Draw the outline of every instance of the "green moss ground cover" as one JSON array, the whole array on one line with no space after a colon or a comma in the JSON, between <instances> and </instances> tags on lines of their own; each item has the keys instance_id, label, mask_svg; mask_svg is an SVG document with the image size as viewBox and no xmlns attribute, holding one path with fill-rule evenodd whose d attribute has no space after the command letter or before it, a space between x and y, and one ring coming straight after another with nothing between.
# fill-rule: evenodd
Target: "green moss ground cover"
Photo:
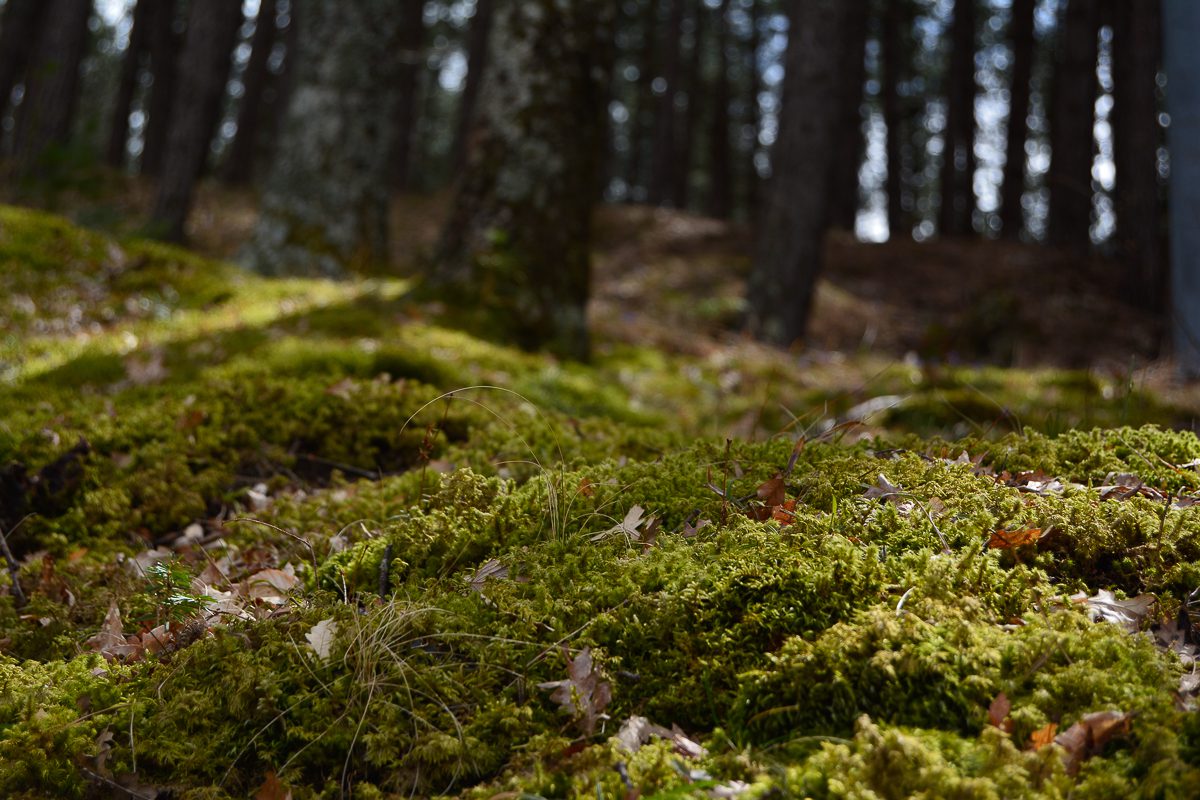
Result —
<instances>
[{"instance_id":1,"label":"green moss ground cover","mask_svg":"<svg viewBox=\"0 0 1200 800\"><path fill-rule=\"evenodd\" d=\"M0 795L15 797L636 797L1190 797L1200 795L1200 737L1190 676L1190 604L1200 583L1199 439L1171 429L1182 413L1137 390L1089 374L884 365L868 356L836 369L789 355L732 350L702 359L601 342L593 365L566 365L481 340L442 324L436 304L411 300L402 281L267 281L159 244L105 239L33 211L0 210L0 520L19 569L0 578ZM894 394L860 426L862 401Z\"/></svg>"}]
</instances>

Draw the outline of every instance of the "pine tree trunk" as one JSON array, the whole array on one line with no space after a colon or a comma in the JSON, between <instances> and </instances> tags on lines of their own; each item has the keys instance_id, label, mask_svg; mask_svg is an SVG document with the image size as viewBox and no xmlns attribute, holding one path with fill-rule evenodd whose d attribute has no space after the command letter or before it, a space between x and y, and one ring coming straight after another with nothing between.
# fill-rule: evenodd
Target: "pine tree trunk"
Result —
<instances>
[{"instance_id":1,"label":"pine tree trunk","mask_svg":"<svg viewBox=\"0 0 1200 800\"><path fill-rule=\"evenodd\" d=\"M452 163L456 172L461 170L467 161L468 139L478 103L478 98L488 53L488 46L495 6L495 0L476 0L474 16L471 20L468 38L468 71L461 98L453 150Z\"/></svg>"},{"instance_id":2,"label":"pine tree trunk","mask_svg":"<svg viewBox=\"0 0 1200 800\"><path fill-rule=\"evenodd\" d=\"M907 222L903 204L903 158L905 135L899 87L903 74L902 30L909 24L898 2L885 2L881 41L883 68L882 95L882 109L887 135L885 148L887 163L886 188L889 240L896 240L910 233L911 223Z\"/></svg>"},{"instance_id":3,"label":"pine tree trunk","mask_svg":"<svg viewBox=\"0 0 1200 800\"><path fill-rule=\"evenodd\" d=\"M1012 72L1005 161L1001 191L1000 219L1002 232L1006 239L1018 239L1023 227L1023 212L1022 199L1024 195L1027 157L1026 148L1028 129L1027 119L1030 111L1032 70L1035 49L1034 26L1036 7L1036 0L1013 0L1011 9L1010 38L1012 53Z\"/></svg>"},{"instance_id":4,"label":"pine tree trunk","mask_svg":"<svg viewBox=\"0 0 1200 800\"><path fill-rule=\"evenodd\" d=\"M219 117L230 66L232 51L242 19L242 0L208 0L193 3L189 16L187 37L181 55L178 93L174 102L159 188L151 224L165 238L172 241L183 241L184 226L194 198L195 186L207 162L210 145Z\"/></svg>"},{"instance_id":5,"label":"pine tree trunk","mask_svg":"<svg viewBox=\"0 0 1200 800\"><path fill-rule=\"evenodd\" d=\"M759 136L762 130L762 109L759 99L765 86L759 62L762 41L761 30L762 18L760 4L763 0L751 0L748 13L750 33L747 43L747 106L748 116L747 121L752 133L752 140L746 165L746 178L745 193L747 209L752 216L757 212L762 194L762 182L758 173L757 158L759 151Z\"/></svg>"},{"instance_id":6,"label":"pine tree trunk","mask_svg":"<svg viewBox=\"0 0 1200 800\"><path fill-rule=\"evenodd\" d=\"M717 50L717 71L714 81L712 100L713 107L709 139L711 180L708 202L708 213L713 217L725 219L732 215L733 205L732 148L730 137L730 114L731 92L729 78L729 0L722 0L714 13L715 46Z\"/></svg>"},{"instance_id":7,"label":"pine tree trunk","mask_svg":"<svg viewBox=\"0 0 1200 800\"><path fill-rule=\"evenodd\" d=\"M1090 229L1093 193L1091 172L1094 148L1094 107L1097 89L1097 4L1095 0L1068 0L1065 12L1060 18L1059 35L1055 68L1053 108L1051 116L1051 162L1047 181L1050 193L1049 205L1048 238L1052 244L1070 249L1079 254L1086 253L1090 246Z\"/></svg>"},{"instance_id":8,"label":"pine tree trunk","mask_svg":"<svg viewBox=\"0 0 1200 800\"><path fill-rule=\"evenodd\" d=\"M963 236L971 233L975 199L973 184L975 160L973 149L975 124L974 109L976 87L974 75L975 39L975 0L955 0L951 30L951 53L946 94L946 123L941 174L941 204L939 210L939 226L942 236Z\"/></svg>"},{"instance_id":9,"label":"pine tree trunk","mask_svg":"<svg viewBox=\"0 0 1200 800\"><path fill-rule=\"evenodd\" d=\"M853 7L842 50L843 68L845 75L845 93L839 100L842 130L835 144L835 165L830 202L832 226L852 233L855 229L860 197L859 173L865 146L862 111L864 81L866 77L865 57L869 17L867 3L860 0L847 0Z\"/></svg>"},{"instance_id":10,"label":"pine tree trunk","mask_svg":"<svg viewBox=\"0 0 1200 800\"><path fill-rule=\"evenodd\" d=\"M258 148L258 143L263 117L263 97L270 80L269 59L277 38L276 11L276 0L260 0L253 36L251 40L251 54L242 77L244 89L237 117L237 129L222 168L222 177L225 182L234 185L245 185L252 182Z\"/></svg>"},{"instance_id":11,"label":"pine tree trunk","mask_svg":"<svg viewBox=\"0 0 1200 800\"><path fill-rule=\"evenodd\" d=\"M643 9L643 17L641 29L641 51L638 62L639 73L636 86L635 101L630 113L630 158L627 178L628 196L633 201L644 201L648 193L650 179L645 168L646 156L651 154L653 143L654 99L651 87L655 69L659 0L646 0Z\"/></svg>"},{"instance_id":12,"label":"pine tree trunk","mask_svg":"<svg viewBox=\"0 0 1200 800\"><path fill-rule=\"evenodd\" d=\"M295 64L298 59L300 22L296 2L290 2L287 15L277 18L282 27L283 61L279 71L271 75L264 96L263 108L260 116L262 129L255 157L261 168L271 164L295 82Z\"/></svg>"},{"instance_id":13,"label":"pine tree trunk","mask_svg":"<svg viewBox=\"0 0 1200 800\"><path fill-rule=\"evenodd\" d=\"M180 37L175 29L177 0L144 0L151 4L148 41L151 74L153 81L147 103L147 121L143 142L140 170L142 175L155 176L161 174L173 107L173 103L178 82Z\"/></svg>"},{"instance_id":14,"label":"pine tree trunk","mask_svg":"<svg viewBox=\"0 0 1200 800\"><path fill-rule=\"evenodd\" d=\"M399 10L400 17L399 46L401 50L398 79L398 93L393 162L394 185L397 190L406 191L413 185L413 149L418 121L418 93L420 73L424 65L425 30L423 20L424 0L403 0Z\"/></svg>"},{"instance_id":15,"label":"pine tree trunk","mask_svg":"<svg viewBox=\"0 0 1200 800\"><path fill-rule=\"evenodd\" d=\"M772 175L765 209L761 215L755 260L749 284L750 328L761 339L787 345L804 335L822 262L822 245L829 219L827 199L833 172L829 154L842 132L842 99L848 87L839 45L845 41L853 5L842 0L809 0L794 6L787 50L779 134L772 152Z\"/></svg>"},{"instance_id":16,"label":"pine tree trunk","mask_svg":"<svg viewBox=\"0 0 1200 800\"><path fill-rule=\"evenodd\" d=\"M0 115L6 108L13 90L27 68L33 44L38 38L48 3L43 0L8 0L0 24Z\"/></svg>"},{"instance_id":17,"label":"pine tree trunk","mask_svg":"<svg viewBox=\"0 0 1200 800\"><path fill-rule=\"evenodd\" d=\"M1158 180L1158 149L1163 139L1158 116L1156 78L1162 50L1160 6L1158 0L1117 4L1113 46L1114 107L1110 117L1114 125L1114 158L1116 169L1115 201L1117 221L1116 238L1117 252L1125 267L1129 297L1139 306L1151 312L1166 311L1166 267L1161 239L1163 223Z\"/></svg>"},{"instance_id":18,"label":"pine tree trunk","mask_svg":"<svg viewBox=\"0 0 1200 800\"><path fill-rule=\"evenodd\" d=\"M91 0L48 0L43 24L29 63L25 84L25 97L21 107L14 149L20 173L26 177L35 175L49 149L67 144L78 102L80 68L87 46L87 24L92 11Z\"/></svg>"},{"instance_id":19,"label":"pine tree trunk","mask_svg":"<svg viewBox=\"0 0 1200 800\"><path fill-rule=\"evenodd\" d=\"M342 275L347 267L361 267L387 260L387 215L391 184L390 163L398 99L399 47L399 17L391 0L305 0L300 3L299 47L293 67L296 81L281 130L272 168L264 190L260 220L242 258L254 269L265 274Z\"/></svg>"},{"instance_id":20,"label":"pine tree trunk","mask_svg":"<svg viewBox=\"0 0 1200 800\"><path fill-rule=\"evenodd\" d=\"M687 102L683 123L677 135L677 164L673 177L672 206L685 210L690 204L691 175L695 160L696 131L700 128L701 88L703 83L701 58L706 28L703 0L692 0L690 17L693 23L693 37L683 86Z\"/></svg>"},{"instance_id":21,"label":"pine tree trunk","mask_svg":"<svg viewBox=\"0 0 1200 800\"><path fill-rule=\"evenodd\" d=\"M533 0L502 4L497 10L473 139L476 143L444 234L432 280L460 291L464 303L490 314L524 347L540 347L568 357L587 358L589 347L585 312L589 286L590 223L607 139L606 111L612 63L615 5L607 0Z\"/></svg>"},{"instance_id":22,"label":"pine tree trunk","mask_svg":"<svg viewBox=\"0 0 1200 800\"><path fill-rule=\"evenodd\" d=\"M129 119L142 61L146 51L148 34L147 26L152 0L137 0L133 8L132 21L127 48L123 56L114 105L109 139L105 159L110 166L119 169L125 165L128 145Z\"/></svg>"},{"instance_id":23,"label":"pine tree trunk","mask_svg":"<svg viewBox=\"0 0 1200 800\"><path fill-rule=\"evenodd\" d=\"M677 166L678 152L677 98L680 88L681 67L680 62L680 32L684 17L684 0L661 0L669 5L669 22L662 32L660 51L662 55L662 69L654 78L664 80L665 89L657 98L656 105L652 167L647 199L651 205L660 206L670 204Z\"/></svg>"}]
</instances>

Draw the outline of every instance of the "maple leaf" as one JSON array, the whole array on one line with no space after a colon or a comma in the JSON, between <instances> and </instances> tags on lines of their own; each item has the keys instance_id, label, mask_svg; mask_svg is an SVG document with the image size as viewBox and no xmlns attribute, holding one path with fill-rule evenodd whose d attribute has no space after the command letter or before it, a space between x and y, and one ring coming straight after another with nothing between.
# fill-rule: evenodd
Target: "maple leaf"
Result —
<instances>
[{"instance_id":1,"label":"maple leaf","mask_svg":"<svg viewBox=\"0 0 1200 800\"><path fill-rule=\"evenodd\" d=\"M992 549L1007 549L1036 543L1043 535L1043 530L1038 528L1028 528L1010 531L1003 529L999 529L992 534L987 546Z\"/></svg>"},{"instance_id":2,"label":"maple leaf","mask_svg":"<svg viewBox=\"0 0 1200 800\"><path fill-rule=\"evenodd\" d=\"M565 645L562 650L568 661L568 679L539 683L538 688L552 692L550 699L559 704L561 708L571 713L585 735L592 735L599 720L608 718L602 712L612 699L611 684L603 679L593 662L590 647L584 647L574 659L570 659L569 650Z\"/></svg>"}]
</instances>

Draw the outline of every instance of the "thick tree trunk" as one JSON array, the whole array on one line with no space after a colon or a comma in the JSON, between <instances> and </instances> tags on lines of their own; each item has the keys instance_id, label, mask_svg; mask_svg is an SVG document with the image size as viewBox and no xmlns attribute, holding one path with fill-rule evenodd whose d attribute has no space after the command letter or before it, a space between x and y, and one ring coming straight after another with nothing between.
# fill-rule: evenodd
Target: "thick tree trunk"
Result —
<instances>
[{"instance_id":1,"label":"thick tree trunk","mask_svg":"<svg viewBox=\"0 0 1200 800\"><path fill-rule=\"evenodd\" d=\"M889 239L896 240L910 233L911 223L907 221L903 206L903 171L902 167L905 137L899 85L903 76L902 66L904 59L902 40L904 26L910 24L898 2L885 2L881 39L883 69L882 94L882 108L887 138L885 148L887 163L886 188Z\"/></svg>"},{"instance_id":2,"label":"thick tree trunk","mask_svg":"<svg viewBox=\"0 0 1200 800\"><path fill-rule=\"evenodd\" d=\"M1166 73L1168 77L1167 102L1171 120L1167 133L1171 162L1169 189L1171 273L1171 314L1175 355L1181 376L1191 380L1200 379L1200 226L1197 222L1200 218L1200 82L1194 78L1200 71L1200 50L1195 46L1200 39L1200 4L1190 0L1164 0L1162 8Z\"/></svg>"},{"instance_id":3,"label":"thick tree trunk","mask_svg":"<svg viewBox=\"0 0 1200 800\"><path fill-rule=\"evenodd\" d=\"M128 147L129 119L142 61L147 47L148 31L147 27L153 0L137 0L133 8L132 21L127 48L123 56L114 105L108 145L106 151L106 161L110 166L120 169L125 165Z\"/></svg>"},{"instance_id":4,"label":"thick tree trunk","mask_svg":"<svg viewBox=\"0 0 1200 800\"><path fill-rule=\"evenodd\" d=\"M178 79L180 36L176 29L176 0L141 0L151 4L148 40L151 73L153 81L147 103L147 121L143 142L140 170L142 175L155 176L161 174Z\"/></svg>"},{"instance_id":5,"label":"thick tree trunk","mask_svg":"<svg viewBox=\"0 0 1200 800\"><path fill-rule=\"evenodd\" d=\"M974 148L975 115L974 108L976 90L974 61L975 53L975 0L955 0L951 33L951 54L946 85L946 122L942 165L940 178L941 200L939 211L939 228L942 236L963 236L971 233L975 199L973 180L975 163Z\"/></svg>"},{"instance_id":6,"label":"thick tree trunk","mask_svg":"<svg viewBox=\"0 0 1200 800\"><path fill-rule=\"evenodd\" d=\"M589 287L590 222L607 138L606 112L612 62L615 4L605 0L541 0L537 2L505 3L498 7L474 136L477 141L443 236L433 281L454 287L485 313L492 312L522 347L541 347L568 357L587 358L589 345L585 313Z\"/></svg>"},{"instance_id":7,"label":"thick tree trunk","mask_svg":"<svg viewBox=\"0 0 1200 800\"><path fill-rule=\"evenodd\" d=\"M1034 25L1037 0L1013 0L1011 10L1010 33L1009 37L1012 54L1012 71L1005 161L1001 193L1000 216L1002 233L1007 239L1019 239L1023 226L1023 212L1022 199L1024 195L1027 157L1026 147L1031 96L1031 81L1035 48Z\"/></svg>"},{"instance_id":8,"label":"thick tree trunk","mask_svg":"<svg viewBox=\"0 0 1200 800\"><path fill-rule=\"evenodd\" d=\"M831 153L842 130L842 104L847 82L840 51L852 14L863 13L859 3L842 0L809 0L794 7L787 49L779 134L772 153L773 172L765 210L761 215L755 259L749 285L750 327L759 338L785 345L803 337L822 263L822 243L829 219L827 201L833 166L826 154Z\"/></svg>"},{"instance_id":9,"label":"thick tree trunk","mask_svg":"<svg viewBox=\"0 0 1200 800\"><path fill-rule=\"evenodd\" d=\"M21 107L14 148L19 172L26 176L32 176L40 166L47 151L68 142L78 100L80 67L87 47L87 24L92 11L91 0L48 0L43 24L29 64L25 84L25 96Z\"/></svg>"},{"instance_id":10,"label":"thick tree trunk","mask_svg":"<svg viewBox=\"0 0 1200 800\"><path fill-rule=\"evenodd\" d=\"M730 138L730 113L731 93L729 77L729 0L722 0L714 13L715 46L717 51L717 72L715 76L712 97L713 106L709 138L710 186L708 201L708 211L711 216L723 219L731 217L733 209L733 190L732 145Z\"/></svg>"},{"instance_id":11,"label":"thick tree trunk","mask_svg":"<svg viewBox=\"0 0 1200 800\"><path fill-rule=\"evenodd\" d=\"M294 67L296 80L263 196L259 223L242 256L249 266L264 274L342 275L346 268L382 262L387 258L387 212L391 185L390 162L398 98L399 46L399 17L391 0L304 0L300 5L299 46Z\"/></svg>"},{"instance_id":12,"label":"thick tree trunk","mask_svg":"<svg viewBox=\"0 0 1200 800\"><path fill-rule=\"evenodd\" d=\"M401 191L409 189L413 183L413 149L418 121L418 93L420 73L424 65L425 30L423 20L424 0L404 0L399 9L400 19L399 41L400 55L397 83L398 94L393 159L394 188Z\"/></svg>"},{"instance_id":13,"label":"thick tree trunk","mask_svg":"<svg viewBox=\"0 0 1200 800\"><path fill-rule=\"evenodd\" d=\"M854 14L848 24L842 51L843 70L845 75L845 91L839 102L842 130L836 141L834 156L835 162L830 201L831 211L830 223L834 227L854 232L860 200L859 173L865 145L862 111L866 74L865 53L868 34L869 15L864 6L862 14Z\"/></svg>"},{"instance_id":14,"label":"thick tree trunk","mask_svg":"<svg viewBox=\"0 0 1200 800\"><path fill-rule=\"evenodd\" d=\"M252 182L258 149L257 145L263 120L263 98L271 77L269 69L269 59L277 38L276 0L261 0L251 41L251 55L242 77L244 89L237 117L237 129L222 167L222 178L227 184L244 185Z\"/></svg>"},{"instance_id":15,"label":"thick tree trunk","mask_svg":"<svg viewBox=\"0 0 1200 800\"><path fill-rule=\"evenodd\" d=\"M1110 117L1114 123L1114 157L1116 169L1115 201L1117 220L1116 238L1117 252L1125 267L1129 297L1139 306L1154 313L1166 310L1167 273L1162 244L1162 220L1158 178L1158 151L1162 138L1158 118L1156 78L1162 50L1160 6L1158 0L1139 0L1117 5L1113 46L1114 108Z\"/></svg>"},{"instance_id":16,"label":"thick tree trunk","mask_svg":"<svg viewBox=\"0 0 1200 800\"><path fill-rule=\"evenodd\" d=\"M193 3L189 16L187 35L180 63L179 90L174 103L156 204L152 217L152 226L165 238L172 241L183 241L184 226L194 198L195 185L204 169L213 135L219 118L237 32L241 22L242 0L207 0Z\"/></svg>"},{"instance_id":17,"label":"thick tree trunk","mask_svg":"<svg viewBox=\"0 0 1200 800\"><path fill-rule=\"evenodd\" d=\"M1051 162L1047 181L1050 191L1048 229L1048 238L1052 244L1070 249L1081 254L1089 249L1093 192L1091 172L1094 148L1094 109L1097 87L1097 22L1098 8L1096 0L1068 0L1065 14L1061 16L1055 68L1053 108L1051 116Z\"/></svg>"},{"instance_id":18,"label":"thick tree trunk","mask_svg":"<svg viewBox=\"0 0 1200 800\"><path fill-rule=\"evenodd\" d=\"M38 39L44 16L45 10L50 4L42 0L8 0L0 24L0 114L7 106L13 89L21 79L28 64L34 42Z\"/></svg>"},{"instance_id":19,"label":"thick tree trunk","mask_svg":"<svg viewBox=\"0 0 1200 800\"><path fill-rule=\"evenodd\" d=\"M495 7L495 0L476 0L474 16L471 20L468 38L468 72L461 97L453 150L453 164L456 172L461 170L466 163L469 144L469 137L478 103L479 92L488 55L488 46ZM414 71L414 95L416 75Z\"/></svg>"},{"instance_id":20,"label":"thick tree trunk","mask_svg":"<svg viewBox=\"0 0 1200 800\"><path fill-rule=\"evenodd\" d=\"M655 80L662 79L664 91L658 94L656 105L651 176L648 192L648 203L658 206L670 204L679 159L677 120L678 116L677 101L681 83L680 32L684 16L684 0L661 0L669 5L669 22L662 32L660 51L662 55L662 67Z\"/></svg>"}]
</instances>

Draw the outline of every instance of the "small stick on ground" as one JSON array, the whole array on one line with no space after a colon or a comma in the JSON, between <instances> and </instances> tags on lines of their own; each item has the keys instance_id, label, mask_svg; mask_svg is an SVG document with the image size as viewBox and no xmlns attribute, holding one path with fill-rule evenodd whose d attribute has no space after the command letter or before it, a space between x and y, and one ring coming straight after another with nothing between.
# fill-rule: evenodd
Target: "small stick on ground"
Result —
<instances>
[{"instance_id":1,"label":"small stick on ground","mask_svg":"<svg viewBox=\"0 0 1200 800\"><path fill-rule=\"evenodd\" d=\"M16 560L9 546L4 530L0 526L0 547L7 565L11 580L15 609L21 609L26 605L27 599L20 584L19 577L20 565ZM22 523L18 522L14 529Z\"/></svg>"}]
</instances>

